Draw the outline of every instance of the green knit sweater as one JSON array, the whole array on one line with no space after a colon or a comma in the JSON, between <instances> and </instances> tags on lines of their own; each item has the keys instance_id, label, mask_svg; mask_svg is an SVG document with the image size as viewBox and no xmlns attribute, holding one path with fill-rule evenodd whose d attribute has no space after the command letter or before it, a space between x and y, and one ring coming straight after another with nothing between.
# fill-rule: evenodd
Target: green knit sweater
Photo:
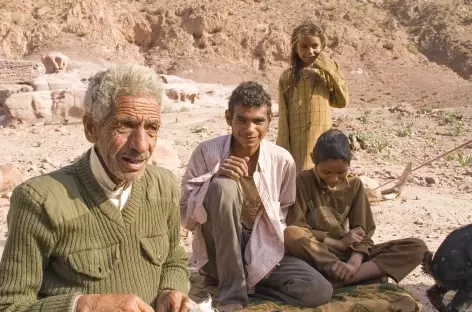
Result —
<instances>
[{"instance_id":1,"label":"green knit sweater","mask_svg":"<svg viewBox=\"0 0 472 312\"><path fill-rule=\"evenodd\" d=\"M117 293L135 294L153 306L159 293L166 289L178 290L186 294L189 290L189 283L186 252L179 244L180 220L178 204L179 192L178 183L170 171L154 166L147 166L142 178L133 184L130 196L122 210L113 205L93 176L89 164L90 151L76 163L49 174L33 178L19 186L13 192L8 219L9 234L0 264L0 311L72 311L75 298L78 294Z\"/></svg>"}]
</instances>

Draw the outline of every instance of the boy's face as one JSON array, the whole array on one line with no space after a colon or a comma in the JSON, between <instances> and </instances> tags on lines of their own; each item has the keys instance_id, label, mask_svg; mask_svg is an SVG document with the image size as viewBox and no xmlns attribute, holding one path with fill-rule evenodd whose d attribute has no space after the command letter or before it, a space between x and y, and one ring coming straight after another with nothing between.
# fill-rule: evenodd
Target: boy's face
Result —
<instances>
[{"instance_id":1,"label":"boy's face","mask_svg":"<svg viewBox=\"0 0 472 312\"><path fill-rule=\"evenodd\" d=\"M338 184L346 181L349 168L349 164L347 164L344 160L340 159L331 159L322 162L318 164L316 164L315 169L318 175L329 187L334 188Z\"/></svg>"},{"instance_id":2,"label":"boy's face","mask_svg":"<svg viewBox=\"0 0 472 312\"><path fill-rule=\"evenodd\" d=\"M267 106L259 107L248 107L238 104L234 106L234 111L232 115L228 109L225 114L227 123L232 127L232 135L237 142L237 146L239 146L246 150L257 149L261 141L265 136L268 129L270 117Z\"/></svg>"}]
</instances>

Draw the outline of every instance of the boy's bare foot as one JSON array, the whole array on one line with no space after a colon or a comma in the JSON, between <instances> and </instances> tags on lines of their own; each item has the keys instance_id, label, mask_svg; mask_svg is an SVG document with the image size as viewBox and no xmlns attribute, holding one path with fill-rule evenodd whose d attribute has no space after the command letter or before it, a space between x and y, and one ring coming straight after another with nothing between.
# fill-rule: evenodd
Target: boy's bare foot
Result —
<instances>
[{"instance_id":1,"label":"boy's bare foot","mask_svg":"<svg viewBox=\"0 0 472 312\"><path fill-rule=\"evenodd\" d=\"M244 308L242 305L238 304L221 304L217 303L216 305L216 309L220 312L230 312L242 310Z\"/></svg>"}]
</instances>

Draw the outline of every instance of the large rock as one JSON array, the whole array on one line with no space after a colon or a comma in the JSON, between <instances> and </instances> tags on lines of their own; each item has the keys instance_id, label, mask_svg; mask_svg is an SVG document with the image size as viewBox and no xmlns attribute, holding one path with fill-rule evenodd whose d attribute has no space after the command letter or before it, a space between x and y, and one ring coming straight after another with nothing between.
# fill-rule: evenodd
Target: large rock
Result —
<instances>
[{"instance_id":1,"label":"large rock","mask_svg":"<svg viewBox=\"0 0 472 312\"><path fill-rule=\"evenodd\" d=\"M172 142L164 139L158 139L157 143L152 155L148 162L148 163L166 168L174 172L183 165L177 152L174 147Z\"/></svg>"},{"instance_id":2,"label":"large rock","mask_svg":"<svg viewBox=\"0 0 472 312\"><path fill-rule=\"evenodd\" d=\"M49 74L38 77L31 82L33 86L35 91L46 91L63 90L67 89L70 90L85 89L86 86L77 75L76 73L60 73L56 74Z\"/></svg>"},{"instance_id":3,"label":"large rock","mask_svg":"<svg viewBox=\"0 0 472 312\"><path fill-rule=\"evenodd\" d=\"M29 85L21 84L0 84L0 106L2 106L7 98L11 96L12 94L26 92L31 92L33 91L33 87Z\"/></svg>"},{"instance_id":4,"label":"large rock","mask_svg":"<svg viewBox=\"0 0 472 312\"><path fill-rule=\"evenodd\" d=\"M83 115L83 101L85 94L85 90L58 90L56 91L40 91L14 94L7 99L4 105L6 112L6 117L9 122L13 121L26 122L36 122L40 121L51 124L70 123L80 123Z\"/></svg>"},{"instance_id":5,"label":"large rock","mask_svg":"<svg viewBox=\"0 0 472 312\"><path fill-rule=\"evenodd\" d=\"M65 55L60 52L50 52L46 55L42 56L41 60L48 74L61 72L66 71L67 68L69 63L69 58Z\"/></svg>"},{"instance_id":6,"label":"large rock","mask_svg":"<svg viewBox=\"0 0 472 312\"><path fill-rule=\"evenodd\" d=\"M44 67L41 63L34 61L5 60L0 60L0 84L7 84L28 83L32 81L39 76L44 75L46 71Z\"/></svg>"}]
</instances>

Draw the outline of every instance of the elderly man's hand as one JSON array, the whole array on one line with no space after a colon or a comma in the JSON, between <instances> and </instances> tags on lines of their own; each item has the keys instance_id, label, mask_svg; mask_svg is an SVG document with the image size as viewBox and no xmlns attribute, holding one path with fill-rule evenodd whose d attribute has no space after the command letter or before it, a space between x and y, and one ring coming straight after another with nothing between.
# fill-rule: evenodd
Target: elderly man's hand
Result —
<instances>
[{"instance_id":1,"label":"elderly man's hand","mask_svg":"<svg viewBox=\"0 0 472 312\"><path fill-rule=\"evenodd\" d=\"M192 307L195 303L188 297L182 293L178 291L170 290L166 290L161 293L157 301L157 307L156 312L188 312Z\"/></svg>"},{"instance_id":2,"label":"elderly man's hand","mask_svg":"<svg viewBox=\"0 0 472 312\"><path fill-rule=\"evenodd\" d=\"M93 294L91 295L86 295L80 296L77 302L76 308L75 312L106 312L110 311L137 312L154 312L153 308L146 303L141 299L135 295L123 294Z\"/></svg>"}]
</instances>

